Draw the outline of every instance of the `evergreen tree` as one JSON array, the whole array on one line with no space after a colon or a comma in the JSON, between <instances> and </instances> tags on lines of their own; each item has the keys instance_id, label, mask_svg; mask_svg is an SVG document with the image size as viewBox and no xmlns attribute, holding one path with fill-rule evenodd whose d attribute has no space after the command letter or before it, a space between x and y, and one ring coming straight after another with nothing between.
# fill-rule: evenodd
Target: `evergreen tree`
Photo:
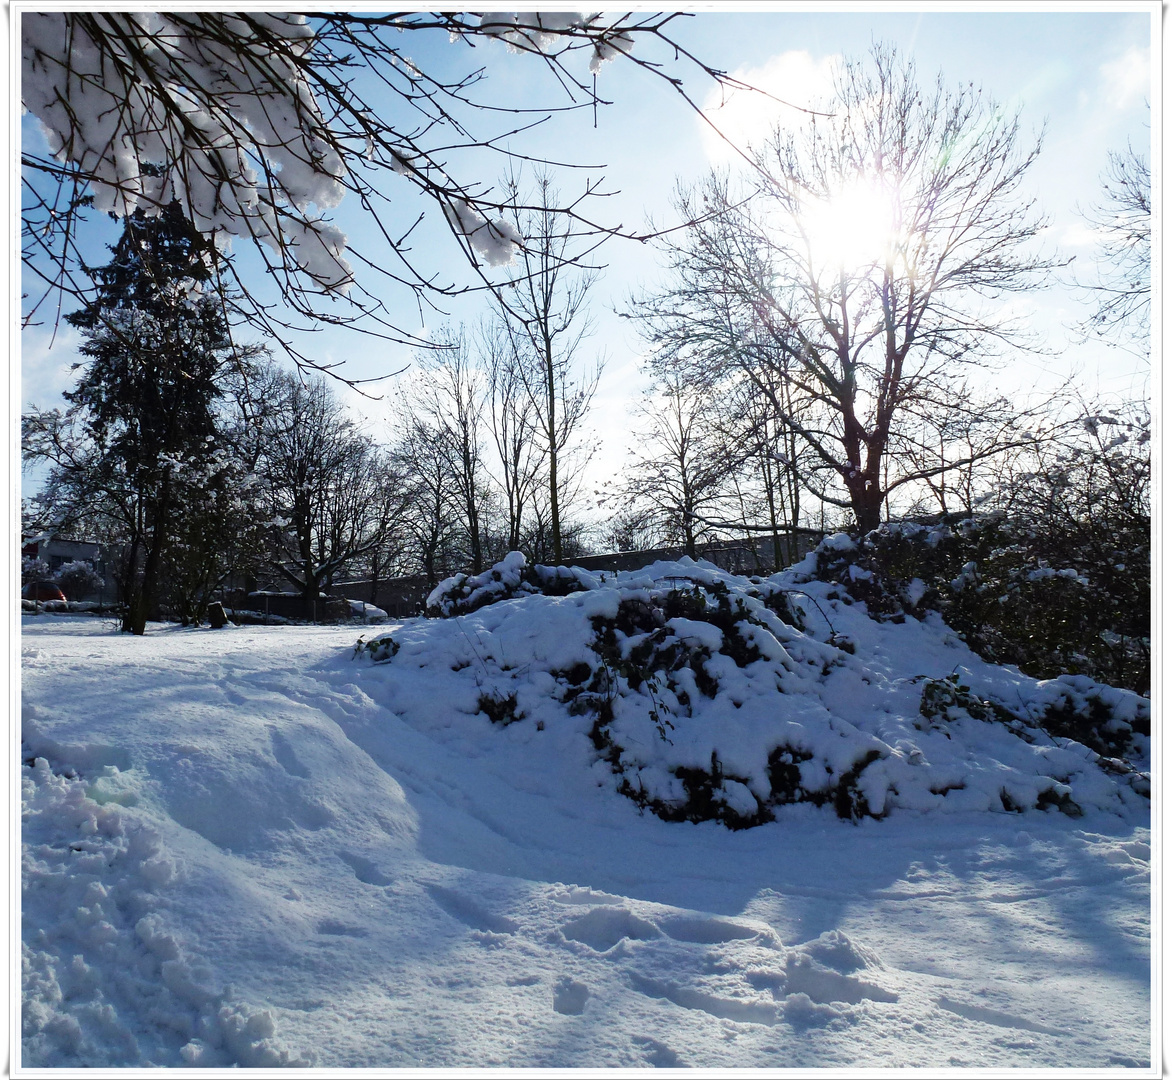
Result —
<instances>
[{"instance_id":1,"label":"evergreen tree","mask_svg":"<svg viewBox=\"0 0 1172 1080\"><path fill-rule=\"evenodd\" d=\"M159 595L159 583L165 557L196 494L205 502L207 478L216 475L217 403L233 347L214 285L215 253L174 203L158 216L130 215L108 265L88 270L97 285L95 300L66 319L83 332L82 356L88 358L75 388L64 395L71 405L64 418L77 456L56 459L57 485L100 500L106 513L118 517L126 543L120 574L126 608L122 629L141 635Z\"/></svg>"}]
</instances>

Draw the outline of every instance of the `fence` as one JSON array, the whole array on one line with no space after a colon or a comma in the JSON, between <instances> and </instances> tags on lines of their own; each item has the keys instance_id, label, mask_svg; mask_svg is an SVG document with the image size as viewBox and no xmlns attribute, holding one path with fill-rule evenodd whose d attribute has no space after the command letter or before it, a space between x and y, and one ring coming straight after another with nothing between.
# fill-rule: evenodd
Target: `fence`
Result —
<instances>
[{"instance_id":1,"label":"fence","mask_svg":"<svg viewBox=\"0 0 1172 1080\"><path fill-rule=\"evenodd\" d=\"M773 536L769 535L755 541L726 542L697 545L697 558L706 560L732 573L745 574L772 573L775 569ZM394 618L404 618L421 614L427 597L433 587L424 575L390 579L378 584L373 603ZM684 555L683 547L665 547L640 551L615 552L578 557L567 561L586 570L626 571L637 570L654 562L676 560ZM816 546L824 534L818 530L801 529L782 535L782 551L790 555L792 561L797 561ZM366 580L334 584L333 591L354 599L369 599L373 582Z\"/></svg>"}]
</instances>

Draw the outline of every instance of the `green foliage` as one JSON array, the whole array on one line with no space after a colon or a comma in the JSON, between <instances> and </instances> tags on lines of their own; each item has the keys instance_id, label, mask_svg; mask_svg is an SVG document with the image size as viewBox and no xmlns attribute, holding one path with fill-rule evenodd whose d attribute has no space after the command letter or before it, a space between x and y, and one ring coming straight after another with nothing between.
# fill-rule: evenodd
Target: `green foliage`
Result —
<instances>
[{"instance_id":1,"label":"green foliage","mask_svg":"<svg viewBox=\"0 0 1172 1080\"><path fill-rule=\"evenodd\" d=\"M399 642L389 635L384 635L367 641L364 637L359 637L354 648L353 657L365 654L372 662L377 664L387 662L395 656L401 647Z\"/></svg>"},{"instance_id":2,"label":"green foliage","mask_svg":"<svg viewBox=\"0 0 1172 1080\"><path fill-rule=\"evenodd\" d=\"M946 677L937 679L930 678L925 680L921 698L920 712L923 717L934 724L957 719L963 714L985 721L998 721L1012 726L1016 718L1006 709L997 702L977 697L966 684L961 683L958 675L954 673Z\"/></svg>"},{"instance_id":3,"label":"green foliage","mask_svg":"<svg viewBox=\"0 0 1172 1080\"><path fill-rule=\"evenodd\" d=\"M976 653L992 663L1016 665L1035 678L1051 678L1065 674L1084 674L1102 682L1146 693L1150 686L1150 538L1148 518L1132 521L1112 520L1104 515L1071 522L1040 522L998 514L928 524L887 524L863 537L852 550L819 549L816 577L837 583L852 600L865 602L871 618L898 622L936 609Z\"/></svg>"},{"instance_id":4,"label":"green foliage","mask_svg":"<svg viewBox=\"0 0 1172 1080\"><path fill-rule=\"evenodd\" d=\"M64 396L85 414L88 431L116 464L150 475L164 467L164 456L191 451L216 432L213 403L220 393L218 381L230 342L221 306L202 291L212 284L213 253L208 243L188 222L174 203L153 219L139 212L129 217L108 265L90 270L99 285L96 300L65 318L85 335L80 351L88 360L75 388Z\"/></svg>"}]
</instances>

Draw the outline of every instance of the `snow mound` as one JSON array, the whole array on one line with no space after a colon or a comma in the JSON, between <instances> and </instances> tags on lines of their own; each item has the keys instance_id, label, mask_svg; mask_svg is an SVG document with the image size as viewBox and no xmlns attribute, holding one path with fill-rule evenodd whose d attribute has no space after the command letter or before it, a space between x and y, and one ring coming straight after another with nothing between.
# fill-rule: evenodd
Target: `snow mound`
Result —
<instances>
[{"instance_id":1,"label":"snow mound","mask_svg":"<svg viewBox=\"0 0 1172 1080\"><path fill-rule=\"evenodd\" d=\"M426 599L426 614L431 617L448 617L469 613L489 604L521 595L538 594L560 596L571 592L592 590L599 587L601 576L575 567L534 565L530 566L522 553L514 551L509 553L502 561L483 573L473 576L461 573L442 581Z\"/></svg>"},{"instance_id":2,"label":"snow mound","mask_svg":"<svg viewBox=\"0 0 1172 1080\"><path fill-rule=\"evenodd\" d=\"M365 601L347 599L352 617L359 618L367 622L383 622L387 620L388 614L385 610Z\"/></svg>"},{"instance_id":3,"label":"snow mound","mask_svg":"<svg viewBox=\"0 0 1172 1080\"><path fill-rule=\"evenodd\" d=\"M288 1051L279 1041L272 1012L235 999L229 989L216 989L207 966L190 956L181 939L166 929L160 914L172 889L182 885L184 873L154 828L127 820L122 807L137 805L139 784L133 774L110 764L95 769L87 779L70 766L56 772L44 756L26 759L23 771L23 837L22 1046L26 1065L65 1067L149 1067L162 1065L276 1067L311 1064Z\"/></svg>"},{"instance_id":4,"label":"snow mound","mask_svg":"<svg viewBox=\"0 0 1172 1080\"><path fill-rule=\"evenodd\" d=\"M583 767L604 768L618 792L666 821L718 821L735 830L774 820L778 807L796 802L832 807L841 818L882 817L893 810L1014 812L1055 809L1075 817L1091 807L1127 816L1148 812L1150 706L1141 696L1073 676L1043 682L981 660L931 611L921 620L875 620L834 583L811 580L806 564L765 580L740 578L695 561L664 562L608 579L576 569L529 567L514 553L486 573L442 582L428 600L429 613L452 617L419 624L413 634L362 642L355 651L383 665L395 710L414 723L481 723L578 733L586 748Z\"/></svg>"}]
</instances>

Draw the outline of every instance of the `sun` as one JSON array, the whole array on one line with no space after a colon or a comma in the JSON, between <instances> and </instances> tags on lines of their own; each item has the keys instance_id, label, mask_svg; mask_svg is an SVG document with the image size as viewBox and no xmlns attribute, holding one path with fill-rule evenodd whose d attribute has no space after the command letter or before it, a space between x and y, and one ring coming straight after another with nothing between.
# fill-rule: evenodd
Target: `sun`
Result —
<instances>
[{"instance_id":1,"label":"sun","mask_svg":"<svg viewBox=\"0 0 1172 1080\"><path fill-rule=\"evenodd\" d=\"M798 230L809 249L811 262L819 269L854 272L882 263L898 245L899 229L896 212L890 192L873 179L860 179L846 185L830 198L811 198L804 201L797 219Z\"/></svg>"}]
</instances>

